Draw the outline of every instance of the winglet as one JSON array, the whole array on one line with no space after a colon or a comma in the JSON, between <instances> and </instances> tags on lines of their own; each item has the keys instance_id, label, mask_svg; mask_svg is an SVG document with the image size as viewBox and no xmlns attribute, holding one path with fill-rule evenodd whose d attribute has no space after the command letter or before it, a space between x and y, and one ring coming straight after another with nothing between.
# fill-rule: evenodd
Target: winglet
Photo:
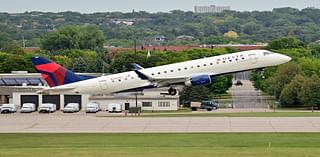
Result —
<instances>
[{"instance_id":1,"label":"winglet","mask_svg":"<svg viewBox=\"0 0 320 157\"><path fill-rule=\"evenodd\" d=\"M132 63L133 69L134 70L138 70L145 69L143 67L136 63Z\"/></svg>"},{"instance_id":2,"label":"winglet","mask_svg":"<svg viewBox=\"0 0 320 157\"><path fill-rule=\"evenodd\" d=\"M145 80L150 80L152 79L138 70L134 70L136 74L137 74L140 79Z\"/></svg>"}]
</instances>

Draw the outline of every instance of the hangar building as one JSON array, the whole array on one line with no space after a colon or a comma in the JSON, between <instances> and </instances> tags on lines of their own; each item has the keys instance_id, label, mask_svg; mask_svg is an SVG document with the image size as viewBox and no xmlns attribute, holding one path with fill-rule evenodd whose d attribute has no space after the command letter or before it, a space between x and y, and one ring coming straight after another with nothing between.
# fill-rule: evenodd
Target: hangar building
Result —
<instances>
[{"instance_id":1,"label":"hangar building","mask_svg":"<svg viewBox=\"0 0 320 157\"><path fill-rule=\"evenodd\" d=\"M21 107L23 103L33 103L38 106L42 103L53 103L57 105L57 109L62 109L68 103L79 103L83 110L89 102L99 102L102 110L106 110L109 103L114 103L123 104L123 109L127 109L130 107L142 107L142 110L178 110L179 104L179 96L164 95L160 93L167 93L167 88L155 89L150 89L146 90L142 93L127 93L112 95L106 95L102 94L98 95L83 94L79 95L70 94L50 95L46 95L38 94L37 91L47 86L46 82L41 78L40 74L36 73L15 72L8 74L0 74L0 104L7 103L11 103L15 104L19 107ZM84 75L97 76L101 76L101 74L81 74Z\"/></svg>"}]
</instances>

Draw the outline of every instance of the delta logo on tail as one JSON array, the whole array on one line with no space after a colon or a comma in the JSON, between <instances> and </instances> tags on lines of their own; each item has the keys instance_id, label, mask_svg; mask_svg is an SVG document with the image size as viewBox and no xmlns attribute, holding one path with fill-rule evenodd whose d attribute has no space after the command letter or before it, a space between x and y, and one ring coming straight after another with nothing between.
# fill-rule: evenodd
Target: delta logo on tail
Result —
<instances>
[{"instance_id":1,"label":"delta logo on tail","mask_svg":"<svg viewBox=\"0 0 320 157\"><path fill-rule=\"evenodd\" d=\"M33 63L36 69L42 76L46 81L50 87L60 86L61 85L68 84L80 81L90 79L95 77L88 76L78 75L56 63L46 59L42 57L33 57L32 59L32 63Z\"/></svg>"}]
</instances>

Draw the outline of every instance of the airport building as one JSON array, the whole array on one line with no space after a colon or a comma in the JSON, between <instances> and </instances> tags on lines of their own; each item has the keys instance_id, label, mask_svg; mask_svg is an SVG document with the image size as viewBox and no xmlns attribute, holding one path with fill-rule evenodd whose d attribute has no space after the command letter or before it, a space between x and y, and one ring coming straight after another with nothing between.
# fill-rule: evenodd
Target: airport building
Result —
<instances>
[{"instance_id":1,"label":"airport building","mask_svg":"<svg viewBox=\"0 0 320 157\"><path fill-rule=\"evenodd\" d=\"M9 103L14 103L19 109L23 103L34 103L37 107L42 103L52 103L56 104L58 110L62 110L65 105L69 103L79 103L82 110L85 109L86 105L90 102L95 102L99 103L102 110L106 110L109 104L115 103L123 105L122 110L127 110L131 107L142 107L142 110L178 110L179 104L179 95L173 96L162 94L167 92L167 88L155 89L149 89L142 92L125 93L110 95L101 94L97 95L83 94L77 94L79 95L65 93L63 94L49 95L39 94L36 92L47 86L46 82L41 78L40 74L36 73L20 73L0 74L0 104ZM83 74L81 75L101 76L101 74Z\"/></svg>"},{"instance_id":2,"label":"airport building","mask_svg":"<svg viewBox=\"0 0 320 157\"><path fill-rule=\"evenodd\" d=\"M221 6L211 5L209 6L195 6L194 9L195 13L218 13L222 12L226 10L231 10L231 7L229 6Z\"/></svg>"}]
</instances>

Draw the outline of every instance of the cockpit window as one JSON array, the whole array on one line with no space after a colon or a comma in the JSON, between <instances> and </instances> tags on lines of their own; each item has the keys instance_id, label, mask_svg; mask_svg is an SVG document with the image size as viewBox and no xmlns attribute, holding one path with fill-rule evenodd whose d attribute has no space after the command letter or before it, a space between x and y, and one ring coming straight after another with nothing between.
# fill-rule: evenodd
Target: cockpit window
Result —
<instances>
[{"instance_id":1,"label":"cockpit window","mask_svg":"<svg viewBox=\"0 0 320 157\"><path fill-rule=\"evenodd\" d=\"M272 54L271 52L266 52L268 51L262 53L264 54L262 55L266 56Z\"/></svg>"}]
</instances>

